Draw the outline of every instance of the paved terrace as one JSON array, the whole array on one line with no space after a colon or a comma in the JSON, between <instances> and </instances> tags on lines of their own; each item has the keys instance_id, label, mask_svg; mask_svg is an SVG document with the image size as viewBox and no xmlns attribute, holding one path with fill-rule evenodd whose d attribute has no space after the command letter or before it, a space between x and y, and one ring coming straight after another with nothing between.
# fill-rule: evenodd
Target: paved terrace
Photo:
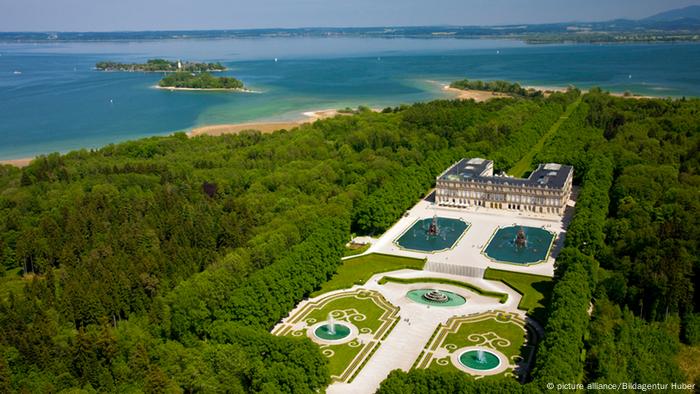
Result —
<instances>
[{"instance_id":1,"label":"paved terrace","mask_svg":"<svg viewBox=\"0 0 700 394\"><path fill-rule=\"evenodd\" d=\"M563 242L566 222L570 213L565 218L560 216L474 207L466 209L458 208L440 207L426 200L422 200L380 237L364 254L375 253L383 253L418 258L427 258L429 263L427 267L430 270L437 270L448 273L459 273L476 277L488 267L504 270L550 276L554 274L554 258ZM502 263L491 260L481 253L497 228L518 225L534 227L542 227L556 235L555 243L550 254L545 262L529 265ZM404 250L393 242L417 220L434 216L461 219L472 225L451 250L433 253ZM573 206L573 201L569 201L569 206Z\"/></svg>"}]
</instances>

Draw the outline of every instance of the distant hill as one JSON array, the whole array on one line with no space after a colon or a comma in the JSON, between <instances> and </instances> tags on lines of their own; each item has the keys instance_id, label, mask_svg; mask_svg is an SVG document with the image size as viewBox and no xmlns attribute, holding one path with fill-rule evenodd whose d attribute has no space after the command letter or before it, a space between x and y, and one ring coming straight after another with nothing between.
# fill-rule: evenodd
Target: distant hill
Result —
<instances>
[{"instance_id":1,"label":"distant hill","mask_svg":"<svg viewBox=\"0 0 700 394\"><path fill-rule=\"evenodd\" d=\"M658 22L670 22L677 21L685 19L695 19L700 20L700 5L692 5L684 8L674 9L663 12L650 16L646 18L642 19L643 21Z\"/></svg>"},{"instance_id":2,"label":"distant hill","mask_svg":"<svg viewBox=\"0 0 700 394\"><path fill-rule=\"evenodd\" d=\"M123 41L146 40L191 39L220 39L270 37L368 37L391 38L432 38L436 39L453 38L471 39L476 38L496 38L519 39L531 44L539 44L569 42L584 43L700 41L700 4L687 7L669 10L638 20L625 19L591 22L582 21L540 24L521 24L494 26L386 26L364 27L322 27L243 29L168 31L85 32L0 32L0 42L90 41Z\"/></svg>"}]
</instances>

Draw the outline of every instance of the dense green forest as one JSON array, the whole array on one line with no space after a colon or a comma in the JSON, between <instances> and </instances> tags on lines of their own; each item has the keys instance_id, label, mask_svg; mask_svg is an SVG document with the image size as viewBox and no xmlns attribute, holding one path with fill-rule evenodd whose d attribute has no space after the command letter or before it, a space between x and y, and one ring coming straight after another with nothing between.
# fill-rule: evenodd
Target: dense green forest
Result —
<instances>
[{"instance_id":1,"label":"dense green forest","mask_svg":"<svg viewBox=\"0 0 700 394\"><path fill-rule=\"evenodd\" d=\"M318 392L330 382L325 358L309 340L272 336L267 332L297 303L332 277L351 233L380 234L429 189L438 173L459 157L481 156L495 159L499 170L518 162L580 94L576 90L544 97L467 101L438 101L328 119L291 131L188 138L184 134L134 141L90 151L40 157L23 170L0 165L0 258L5 272L0 279L0 392L270 392ZM382 385L380 392L408 393L428 390L490 392L538 391L546 382L641 381L686 381L675 359L678 349L698 342L698 238L697 234L700 102L696 100L637 100L614 98L593 90L538 154L534 162L555 161L575 165L580 192L575 216L557 262L556 279L543 341L530 384L520 385L513 380L476 382L464 375L428 371L394 372Z\"/></svg>"},{"instance_id":2,"label":"dense green forest","mask_svg":"<svg viewBox=\"0 0 700 394\"><path fill-rule=\"evenodd\" d=\"M157 72L178 72L176 71L201 73L202 72L223 71L227 68L219 63L207 63L191 62L171 61L163 59L150 59L145 63L122 63L110 61L101 61L96 64L96 69L102 71Z\"/></svg>"},{"instance_id":3,"label":"dense green forest","mask_svg":"<svg viewBox=\"0 0 700 394\"><path fill-rule=\"evenodd\" d=\"M200 73L176 72L167 75L159 81L158 85L161 87L184 88L199 89L232 89L239 90L244 88L243 83L238 79L231 77L216 77L207 72Z\"/></svg>"},{"instance_id":4,"label":"dense green forest","mask_svg":"<svg viewBox=\"0 0 700 394\"><path fill-rule=\"evenodd\" d=\"M475 90L505 93L518 96L527 97L540 97L544 94L542 91L531 88L527 89L522 87L517 83L512 83L507 81L497 80L491 81L471 80L465 79L463 80L455 81L450 84L451 88L466 90Z\"/></svg>"}]
</instances>

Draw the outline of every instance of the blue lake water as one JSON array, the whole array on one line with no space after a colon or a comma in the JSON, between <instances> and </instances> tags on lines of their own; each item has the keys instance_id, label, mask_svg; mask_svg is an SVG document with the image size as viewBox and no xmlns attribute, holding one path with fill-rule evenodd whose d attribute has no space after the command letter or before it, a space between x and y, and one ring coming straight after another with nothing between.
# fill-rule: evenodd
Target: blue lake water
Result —
<instances>
[{"instance_id":1,"label":"blue lake water","mask_svg":"<svg viewBox=\"0 0 700 394\"><path fill-rule=\"evenodd\" d=\"M303 111L361 105L381 107L449 97L440 86L456 79L508 79L528 85L563 86L571 84L584 88L596 85L613 91L665 96L700 96L700 44L555 45L533 46L516 41L500 40L329 38L255 38L249 39L178 40L154 41L40 44L0 43L0 159L22 158L42 153L92 147L152 135L160 135L201 125L264 120L285 120L299 118ZM217 92L169 92L152 88L161 77L157 74L133 73L102 73L92 69L99 60L138 62L155 57L201 61L220 61L231 69L224 74L236 76L261 94Z\"/></svg>"}]
</instances>

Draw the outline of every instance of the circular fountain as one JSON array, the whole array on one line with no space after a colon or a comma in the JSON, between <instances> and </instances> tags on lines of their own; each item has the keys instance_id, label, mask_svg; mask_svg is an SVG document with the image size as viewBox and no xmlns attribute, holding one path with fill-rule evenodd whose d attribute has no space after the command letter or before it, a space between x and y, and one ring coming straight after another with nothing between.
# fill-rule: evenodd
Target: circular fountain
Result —
<instances>
[{"instance_id":1,"label":"circular fountain","mask_svg":"<svg viewBox=\"0 0 700 394\"><path fill-rule=\"evenodd\" d=\"M495 354L489 351L480 349L463 352L460 356L459 360L461 364L468 368L475 369L481 371L488 371L497 368L500 364L500 360Z\"/></svg>"},{"instance_id":2,"label":"circular fountain","mask_svg":"<svg viewBox=\"0 0 700 394\"><path fill-rule=\"evenodd\" d=\"M358 334L358 329L353 324L343 321L336 321L330 312L327 321L320 322L312 326L307 332L309 337L316 342L324 344L339 344L348 342L354 339Z\"/></svg>"},{"instance_id":3,"label":"circular fountain","mask_svg":"<svg viewBox=\"0 0 700 394\"><path fill-rule=\"evenodd\" d=\"M505 355L498 351L493 349L481 346L473 346L456 350L451 356L453 365L464 372L474 375L496 375L508 369L509 363Z\"/></svg>"},{"instance_id":4,"label":"circular fountain","mask_svg":"<svg viewBox=\"0 0 700 394\"><path fill-rule=\"evenodd\" d=\"M446 290L428 289L416 289L408 292L407 297L414 302L432 306L436 306L449 307L462 305L466 303L466 299L460 295Z\"/></svg>"},{"instance_id":5,"label":"circular fountain","mask_svg":"<svg viewBox=\"0 0 700 394\"><path fill-rule=\"evenodd\" d=\"M350 327L340 324L336 323L333 327L328 324L325 324L317 327L314 331L314 335L322 339L331 341L335 341L340 340L350 335L351 331Z\"/></svg>"}]
</instances>

